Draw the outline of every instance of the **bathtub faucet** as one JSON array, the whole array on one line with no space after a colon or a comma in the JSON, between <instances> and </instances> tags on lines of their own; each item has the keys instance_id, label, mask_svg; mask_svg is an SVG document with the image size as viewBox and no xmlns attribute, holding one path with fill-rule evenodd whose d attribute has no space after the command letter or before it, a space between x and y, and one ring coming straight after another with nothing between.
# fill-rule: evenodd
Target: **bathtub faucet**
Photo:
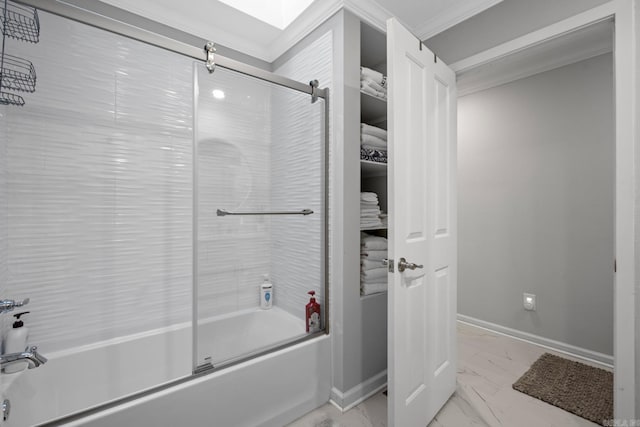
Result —
<instances>
[{"instance_id":1,"label":"bathtub faucet","mask_svg":"<svg viewBox=\"0 0 640 427\"><path fill-rule=\"evenodd\" d=\"M20 362L24 361L28 362L28 369L36 368L47 362L48 359L37 352L37 346L32 346L31 348L27 347L24 352L5 354L0 356L0 367L4 368L4 367Z\"/></svg>"}]
</instances>

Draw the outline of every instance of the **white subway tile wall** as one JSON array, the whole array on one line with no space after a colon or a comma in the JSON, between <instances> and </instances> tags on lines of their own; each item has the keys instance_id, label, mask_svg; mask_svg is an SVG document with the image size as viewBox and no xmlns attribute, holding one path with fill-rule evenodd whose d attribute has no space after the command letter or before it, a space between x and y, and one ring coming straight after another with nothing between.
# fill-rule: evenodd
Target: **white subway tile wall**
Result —
<instances>
[{"instance_id":1,"label":"white subway tile wall","mask_svg":"<svg viewBox=\"0 0 640 427\"><path fill-rule=\"evenodd\" d=\"M324 105L320 101L312 108L310 97L283 90L274 91L273 104L272 148L271 155L272 205L289 209L311 208L316 214L306 217L274 217L272 221L271 260L275 303L292 314L305 319L305 306L309 300L308 291L315 290L319 302L323 303L324 291L322 264L322 173L324 152L321 142L324 135L323 121ZM333 36L330 30L278 68L275 73L306 83L317 78L322 88L331 88L333 68Z\"/></svg>"},{"instance_id":2,"label":"white subway tile wall","mask_svg":"<svg viewBox=\"0 0 640 427\"><path fill-rule=\"evenodd\" d=\"M175 54L49 14L40 13L41 35L38 45L8 41L7 51L33 61L38 77L36 93L25 95L25 107L7 107L3 122L4 142L7 146L0 169L8 184L0 186L9 209L2 217L8 221L8 249L0 257L8 262L7 296L31 299L26 322L31 328L31 343L38 344L43 354L190 320L192 280L192 102L193 96L192 61Z\"/></svg>"}]
</instances>

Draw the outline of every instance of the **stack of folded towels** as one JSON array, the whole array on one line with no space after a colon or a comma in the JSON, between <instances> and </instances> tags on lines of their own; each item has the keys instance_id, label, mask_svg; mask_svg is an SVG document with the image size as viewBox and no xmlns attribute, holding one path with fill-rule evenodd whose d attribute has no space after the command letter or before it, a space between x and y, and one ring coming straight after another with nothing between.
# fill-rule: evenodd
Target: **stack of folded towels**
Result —
<instances>
[{"instance_id":1,"label":"stack of folded towels","mask_svg":"<svg viewBox=\"0 0 640 427\"><path fill-rule=\"evenodd\" d=\"M382 264L382 260L387 258L388 248L387 239L383 237L379 236L370 235L366 233L361 233L361 295L368 295L387 291L387 267Z\"/></svg>"},{"instance_id":2,"label":"stack of folded towels","mask_svg":"<svg viewBox=\"0 0 640 427\"><path fill-rule=\"evenodd\" d=\"M366 93L372 96L387 100L387 78L381 73L366 67L361 67L361 90Z\"/></svg>"},{"instance_id":3,"label":"stack of folded towels","mask_svg":"<svg viewBox=\"0 0 640 427\"><path fill-rule=\"evenodd\" d=\"M387 131L383 129L363 123L361 123L361 159L366 160L383 163L387 163Z\"/></svg>"},{"instance_id":4,"label":"stack of folded towels","mask_svg":"<svg viewBox=\"0 0 640 427\"><path fill-rule=\"evenodd\" d=\"M381 213L377 194L370 192L362 192L360 198L360 224L361 228L371 228L382 227L382 222L380 218Z\"/></svg>"}]
</instances>

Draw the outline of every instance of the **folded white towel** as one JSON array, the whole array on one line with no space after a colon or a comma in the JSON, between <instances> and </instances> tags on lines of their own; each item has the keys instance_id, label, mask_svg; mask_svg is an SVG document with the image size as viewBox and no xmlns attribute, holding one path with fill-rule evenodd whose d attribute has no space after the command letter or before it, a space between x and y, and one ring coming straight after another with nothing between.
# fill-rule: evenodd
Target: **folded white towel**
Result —
<instances>
[{"instance_id":1,"label":"folded white towel","mask_svg":"<svg viewBox=\"0 0 640 427\"><path fill-rule=\"evenodd\" d=\"M379 72L366 67L361 67L361 78L370 79L377 83L381 86L385 88L387 87L387 80L386 76Z\"/></svg>"},{"instance_id":2,"label":"folded white towel","mask_svg":"<svg viewBox=\"0 0 640 427\"><path fill-rule=\"evenodd\" d=\"M376 136L367 134L361 134L361 145L366 148L366 146L370 146L370 148L377 149L381 149L386 150L388 145L386 140Z\"/></svg>"},{"instance_id":3,"label":"folded white towel","mask_svg":"<svg viewBox=\"0 0 640 427\"><path fill-rule=\"evenodd\" d=\"M361 239L361 245L364 249L371 250L386 250L388 247L388 243L386 238L379 236L368 235Z\"/></svg>"},{"instance_id":4,"label":"folded white towel","mask_svg":"<svg viewBox=\"0 0 640 427\"><path fill-rule=\"evenodd\" d=\"M388 290L388 286L386 282L384 283L362 283L361 286L361 295L369 295L377 293L385 292Z\"/></svg>"},{"instance_id":5,"label":"folded white towel","mask_svg":"<svg viewBox=\"0 0 640 427\"><path fill-rule=\"evenodd\" d=\"M363 221L361 220L360 224L360 228L363 229L367 230L371 229L371 230L375 229L379 229L383 227L382 223L379 220L375 221Z\"/></svg>"},{"instance_id":6,"label":"folded white towel","mask_svg":"<svg viewBox=\"0 0 640 427\"><path fill-rule=\"evenodd\" d=\"M365 206L366 207L378 207L379 205L379 204L378 200L372 201L367 201L361 200L360 203L361 207Z\"/></svg>"},{"instance_id":7,"label":"folded white towel","mask_svg":"<svg viewBox=\"0 0 640 427\"><path fill-rule=\"evenodd\" d=\"M370 192L361 192L360 196L360 200L362 201L369 202L376 202L378 201L378 197L376 193Z\"/></svg>"},{"instance_id":8,"label":"folded white towel","mask_svg":"<svg viewBox=\"0 0 640 427\"><path fill-rule=\"evenodd\" d=\"M368 86L373 89L379 92L387 94L387 89L379 84L375 81L374 80L367 77L363 77L365 78L361 78L361 83Z\"/></svg>"},{"instance_id":9,"label":"folded white towel","mask_svg":"<svg viewBox=\"0 0 640 427\"><path fill-rule=\"evenodd\" d=\"M373 208L365 207L361 207L360 214L361 212L361 216L369 215L378 217L379 216L381 212L379 208L380 207Z\"/></svg>"},{"instance_id":10,"label":"folded white towel","mask_svg":"<svg viewBox=\"0 0 640 427\"><path fill-rule=\"evenodd\" d=\"M384 140L387 140L388 134L386 130L379 128L375 126L369 125L365 123L361 123L361 133L364 134L375 136Z\"/></svg>"},{"instance_id":11,"label":"folded white towel","mask_svg":"<svg viewBox=\"0 0 640 427\"><path fill-rule=\"evenodd\" d=\"M388 272L386 267L382 267L373 269L370 270L366 270L361 272L361 277L362 281L369 281L372 279L386 277Z\"/></svg>"},{"instance_id":12,"label":"folded white towel","mask_svg":"<svg viewBox=\"0 0 640 427\"><path fill-rule=\"evenodd\" d=\"M383 92L375 90L375 89L368 85L364 82L361 82L361 91L371 96L385 100L387 99L387 94Z\"/></svg>"},{"instance_id":13,"label":"folded white towel","mask_svg":"<svg viewBox=\"0 0 640 427\"><path fill-rule=\"evenodd\" d=\"M365 250L361 251L361 259L367 259L371 261L380 261L384 259L388 258L388 251L386 250Z\"/></svg>"},{"instance_id":14,"label":"folded white towel","mask_svg":"<svg viewBox=\"0 0 640 427\"><path fill-rule=\"evenodd\" d=\"M383 265L381 260L375 260L361 259L361 270L363 271L372 270L377 268L386 267Z\"/></svg>"}]
</instances>

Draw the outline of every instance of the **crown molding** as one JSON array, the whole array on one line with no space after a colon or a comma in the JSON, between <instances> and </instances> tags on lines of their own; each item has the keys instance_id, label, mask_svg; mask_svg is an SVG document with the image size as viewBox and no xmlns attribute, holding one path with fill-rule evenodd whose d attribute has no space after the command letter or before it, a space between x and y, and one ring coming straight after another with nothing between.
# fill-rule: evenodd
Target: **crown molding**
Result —
<instances>
[{"instance_id":1,"label":"crown molding","mask_svg":"<svg viewBox=\"0 0 640 427\"><path fill-rule=\"evenodd\" d=\"M385 33L386 33L386 21L394 15L385 8L372 0L343 0L344 8L355 14L357 16L362 20L371 26Z\"/></svg>"},{"instance_id":2,"label":"crown molding","mask_svg":"<svg viewBox=\"0 0 640 427\"><path fill-rule=\"evenodd\" d=\"M423 41L438 34L471 17L478 14L491 7L503 1L504 0L477 0L473 2L465 1L458 2L457 6L449 8L444 12L435 16L417 29L417 36Z\"/></svg>"},{"instance_id":3,"label":"crown molding","mask_svg":"<svg viewBox=\"0 0 640 427\"><path fill-rule=\"evenodd\" d=\"M261 58L271 63L300 41L337 12L344 6L344 0L323 0L321 1L316 1L287 27L282 32L269 47L265 57Z\"/></svg>"}]
</instances>

